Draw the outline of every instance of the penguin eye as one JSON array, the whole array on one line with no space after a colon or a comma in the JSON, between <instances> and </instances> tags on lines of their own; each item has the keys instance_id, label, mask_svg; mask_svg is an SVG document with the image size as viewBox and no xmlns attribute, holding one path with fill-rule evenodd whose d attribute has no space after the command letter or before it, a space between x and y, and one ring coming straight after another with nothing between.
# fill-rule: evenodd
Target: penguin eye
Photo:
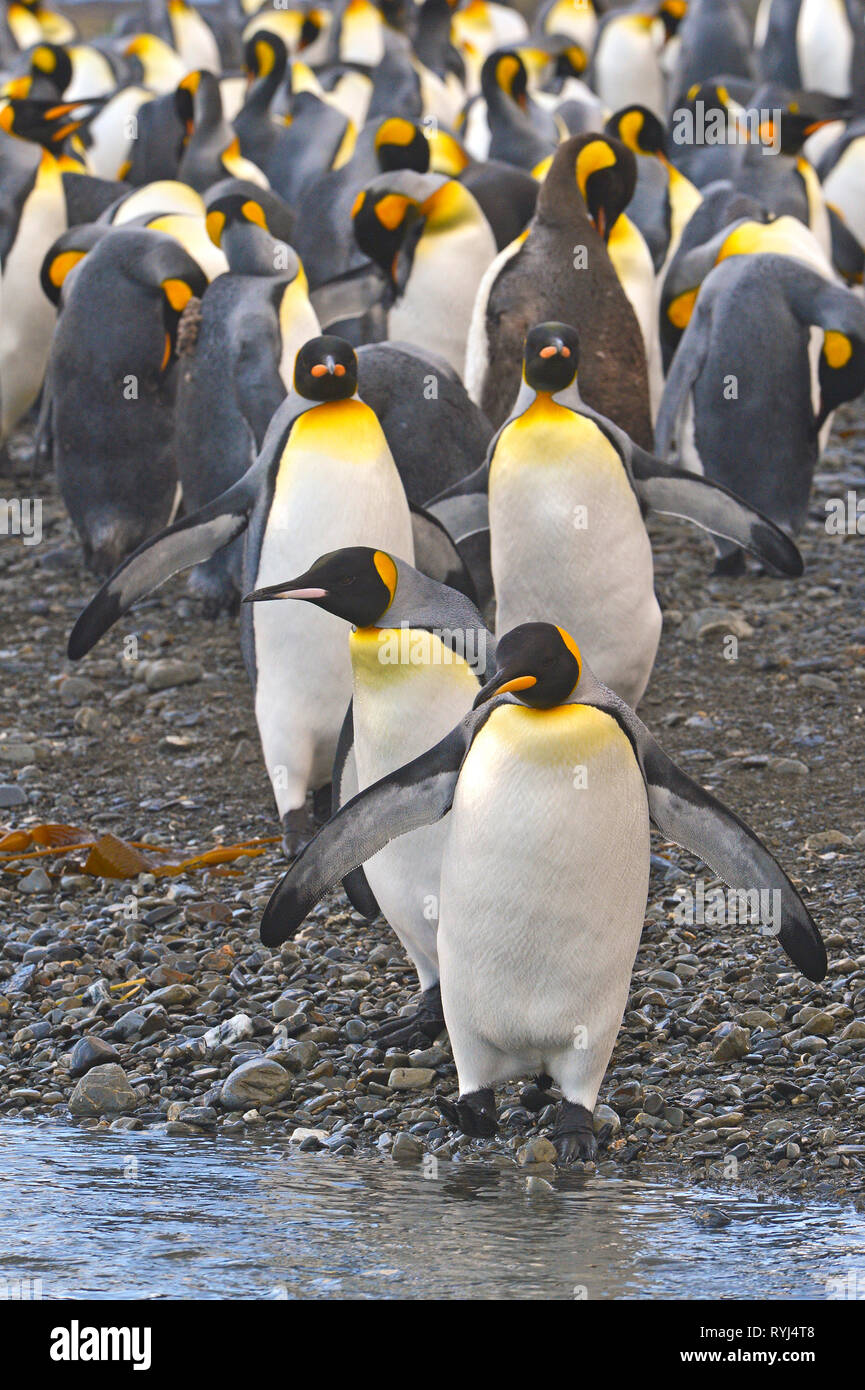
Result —
<instances>
[{"instance_id":1,"label":"penguin eye","mask_svg":"<svg viewBox=\"0 0 865 1390\"><path fill-rule=\"evenodd\" d=\"M356 580L356 575L345 575L338 581L341 588L349 587L355 584Z\"/></svg>"}]
</instances>

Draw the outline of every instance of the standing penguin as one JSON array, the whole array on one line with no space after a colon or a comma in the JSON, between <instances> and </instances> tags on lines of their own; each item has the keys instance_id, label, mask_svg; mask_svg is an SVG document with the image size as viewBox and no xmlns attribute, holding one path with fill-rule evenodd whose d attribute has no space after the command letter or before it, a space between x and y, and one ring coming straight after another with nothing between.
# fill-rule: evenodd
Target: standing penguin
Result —
<instances>
[{"instance_id":1,"label":"standing penguin","mask_svg":"<svg viewBox=\"0 0 865 1390\"><path fill-rule=\"evenodd\" d=\"M461 594L430 579L395 556L360 546L322 556L301 576L247 595L244 602L292 599L306 601L354 625L349 640L353 682L352 699L334 769L334 809L350 797L433 746L468 713L481 685L494 671L494 642L473 605ZM392 844L368 862L365 875L378 905L417 969L422 996L416 1012L385 1024L378 1037L389 1045L425 1045L443 1029L436 936L444 825L426 827Z\"/></svg>"},{"instance_id":2,"label":"standing penguin","mask_svg":"<svg viewBox=\"0 0 865 1390\"><path fill-rule=\"evenodd\" d=\"M650 12L648 5L643 12L616 8L602 17L598 31L591 67L591 83L604 105L613 112L632 102L636 102L652 111L660 119L664 119L666 104L666 83L661 59L666 36L665 27L660 17Z\"/></svg>"},{"instance_id":3,"label":"standing penguin","mask_svg":"<svg viewBox=\"0 0 865 1390\"><path fill-rule=\"evenodd\" d=\"M195 309L196 325L187 333L187 317L183 319L174 432L175 450L186 512L196 511L215 499L247 472L260 449L270 422L291 387L295 360L304 343L319 333L318 320L308 298L304 271L293 249L270 234L263 204L242 191L208 198L207 224L213 239L228 255L228 272L214 280ZM190 589L203 600L208 617L237 602L242 564L242 545L239 541L219 551L190 575Z\"/></svg>"},{"instance_id":4,"label":"standing penguin","mask_svg":"<svg viewBox=\"0 0 865 1390\"><path fill-rule=\"evenodd\" d=\"M158 232L125 227L106 230L70 277L51 350L49 370L51 394L49 431L54 443L54 458L59 489L82 541L86 562L98 575L109 573L138 545L169 522L177 499L177 475L172 448L177 324L190 297L202 295L207 281L199 266L173 238ZM48 277L60 285L65 265L55 266L50 251ZM71 249L60 255L76 259L79 253Z\"/></svg>"},{"instance_id":5,"label":"standing penguin","mask_svg":"<svg viewBox=\"0 0 865 1390\"><path fill-rule=\"evenodd\" d=\"M305 568L327 547L378 545L411 562L414 546L408 503L383 432L373 412L357 398L357 357L348 343L327 335L311 339L296 356L293 391L274 415L255 463L238 482L200 512L181 520L143 547L107 581L78 619L69 640L69 657L78 660L137 599L151 592L175 572L206 560L245 531L244 584L246 591L280 582L287 572ZM286 614L262 604L244 608L241 635L246 665L255 691L255 709L264 757L284 829L286 852L294 852L310 827L304 810L307 790L321 790L329 783L339 732L351 693L350 660L340 621L331 615L299 603Z\"/></svg>"},{"instance_id":6,"label":"standing penguin","mask_svg":"<svg viewBox=\"0 0 865 1390\"><path fill-rule=\"evenodd\" d=\"M523 386L511 418L492 441L484 469L488 497L491 571L496 600L496 630L499 635L544 613L563 626L580 624L584 650L601 680L635 708L651 675L661 629L661 614L654 591L652 551L643 518L646 508L687 518L708 531L741 537L747 547L788 574L801 573L801 561L795 546L784 535L727 492L699 486L687 473L676 473L632 443L624 433L582 403L577 386L580 344L573 327L547 322L532 329L525 343ZM468 515L473 501L470 478L462 486ZM483 478L475 476L474 493L483 486Z\"/></svg>"},{"instance_id":7,"label":"standing penguin","mask_svg":"<svg viewBox=\"0 0 865 1390\"><path fill-rule=\"evenodd\" d=\"M865 308L851 292L834 285L793 257L763 254L734 256L714 268L701 287L694 310L671 367L658 420L657 450L666 457L677 439L679 455L708 478L729 487L794 535L805 523L812 479L819 454L819 435L837 406L865 390ZM738 573L745 565L740 549L719 541L719 571ZM817 372L813 373L809 349L812 326L824 331Z\"/></svg>"},{"instance_id":8,"label":"standing penguin","mask_svg":"<svg viewBox=\"0 0 865 1390\"><path fill-rule=\"evenodd\" d=\"M630 200L637 179L634 153L610 137L587 133L560 144L540 191L535 215L525 236L499 254L482 280L475 302L466 358L465 381L470 394L496 426L507 417L519 388L521 352L526 333L535 324L548 318L573 323L580 333L583 359L582 395L589 405L607 415L644 447L651 447L652 433L646 358L639 324L607 252L605 238Z\"/></svg>"},{"instance_id":9,"label":"standing penguin","mask_svg":"<svg viewBox=\"0 0 865 1390\"><path fill-rule=\"evenodd\" d=\"M517 627L498 642L496 675L477 695L474 710L435 747L360 793L323 828L275 890L262 918L261 939L272 947L292 936L311 908L335 883L397 837L449 814L442 863L438 941L443 1007L459 1077L459 1100L438 1099L444 1116L468 1135L489 1137L496 1132L495 1086L530 1073L546 1073L563 1091L553 1135L560 1163L594 1156L593 1109L622 1018L644 918L649 878L649 825L704 860L718 877L738 890L771 890L778 912L761 915L759 927L778 935L781 946L807 978L820 981L826 973L826 952L818 930L784 870L749 828L669 759L631 709L596 680L568 631L544 622Z\"/></svg>"},{"instance_id":10,"label":"standing penguin","mask_svg":"<svg viewBox=\"0 0 865 1390\"><path fill-rule=\"evenodd\" d=\"M462 114L463 142L468 153L477 160L496 159L530 171L552 153L559 141L561 131L551 113L529 97L527 68L518 51L502 50L489 55L481 71L481 95L473 98Z\"/></svg>"}]
</instances>

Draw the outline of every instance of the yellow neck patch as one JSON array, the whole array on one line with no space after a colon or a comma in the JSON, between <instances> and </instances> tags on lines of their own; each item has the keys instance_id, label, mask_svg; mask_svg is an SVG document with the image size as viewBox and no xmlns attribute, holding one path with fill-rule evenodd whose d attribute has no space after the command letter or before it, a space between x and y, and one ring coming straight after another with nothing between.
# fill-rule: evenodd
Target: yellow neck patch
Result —
<instances>
[{"instance_id":1,"label":"yellow neck patch","mask_svg":"<svg viewBox=\"0 0 865 1390\"><path fill-rule=\"evenodd\" d=\"M390 596L390 604L394 599L397 583L397 569L392 559L386 552L376 551L373 558L376 570L386 587Z\"/></svg>"},{"instance_id":2,"label":"yellow neck patch","mask_svg":"<svg viewBox=\"0 0 865 1390\"><path fill-rule=\"evenodd\" d=\"M615 154L607 142L600 140L595 140L586 145L579 153L576 163L576 181L581 192L585 198L588 179L595 173L605 168L615 167L616 161Z\"/></svg>"},{"instance_id":3,"label":"yellow neck patch","mask_svg":"<svg viewBox=\"0 0 865 1390\"><path fill-rule=\"evenodd\" d=\"M825 333L823 349L823 354L829 366L836 370L844 368L849 362L853 354L853 346L849 338L841 332L830 330Z\"/></svg>"}]
</instances>

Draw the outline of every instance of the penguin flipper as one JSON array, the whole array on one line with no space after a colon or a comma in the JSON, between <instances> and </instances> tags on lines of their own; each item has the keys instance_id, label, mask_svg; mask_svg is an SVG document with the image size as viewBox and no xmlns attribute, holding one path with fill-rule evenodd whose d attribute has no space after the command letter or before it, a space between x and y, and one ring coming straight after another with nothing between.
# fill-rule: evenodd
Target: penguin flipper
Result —
<instances>
[{"instance_id":1,"label":"penguin flipper","mask_svg":"<svg viewBox=\"0 0 865 1390\"><path fill-rule=\"evenodd\" d=\"M246 529L257 491L258 466L253 465L239 481L203 509L177 522L141 545L105 582L78 617L69 638L67 652L70 660L80 660L121 616L141 598L149 594L177 572L203 562L232 541Z\"/></svg>"},{"instance_id":2,"label":"penguin flipper","mask_svg":"<svg viewBox=\"0 0 865 1390\"><path fill-rule=\"evenodd\" d=\"M309 842L273 892L262 917L260 932L262 943L273 947L294 936L310 910L337 884L396 837L440 820L451 808L461 765L477 731L487 721L494 701L469 715L434 747L362 791L348 802Z\"/></svg>"},{"instance_id":3,"label":"penguin flipper","mask_svg":"<svg viewBox=\"0 0 865 1390\"><path fill-rule=\"evenodd\" d=\"M657 460L634 444L631 457L633 485L642 503L652 511L686 519L714 535L734 543L784 575L798 577L803 573L804 565L800 552L791 538L767 517L721 485L694 473L674 468Z\"/></svg>"},{"instance_id":4,"label":"penguin flipper","mask_svg":"<svg viewBox=\"0 0 865 1390\"><path fill-rule=\"evenodd\" d=\"M354 755L353 701L350 700L337 743L331 779L332 796L331 811L332 817L357 791L357 779ZM343 878L342 887L351 904L359 914L368 920L373 920L380 915L380 907L370 887L363 868L359 866Z\"/></svg>"},{"instance_id":5,"label":"penguin flipper","mask_svg":"<svg viewBox=\"0 0 865 1390\"><path fill-rule=\"evenodd\" d=\"M709 312L704 308L705 299L698 296L691 319L680 340L670 366L660 404L655 427L655 450L662 458L666 458L671 451L678 426L689 395L702 370L707 355L709 338L708 325L702 322Z\"/></svg>"},{"instance_id":6,"label":"penguin flipper","mask_svg":"<svg viewBox=\"0 0 865 1390\"><path fill-rule=\"evenodd\" d=\"M763 911L762 892L768 890L781 895L772 899L773 904L780 902L780 928L776 921L762 924L776 934L787 955L804 975L815 982L824 979L827 967L826 950L818 929L796 889L776 859L745 822L680 769L660 747L633 711L609 691L607 700L594 702L618 720L634 747L645 782L650 816L662 835L699 857L723 882L740 894L757 890L761 893L760 906Z\"/></svg>"}]
</instances>

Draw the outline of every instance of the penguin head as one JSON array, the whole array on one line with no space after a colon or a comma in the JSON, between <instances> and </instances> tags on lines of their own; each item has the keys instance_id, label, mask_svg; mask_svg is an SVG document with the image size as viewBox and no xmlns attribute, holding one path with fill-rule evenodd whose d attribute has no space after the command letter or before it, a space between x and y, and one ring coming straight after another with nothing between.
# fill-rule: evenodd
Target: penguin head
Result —
<instances>
[{"instance_id":1,"label":"penguin head","mask_svg":"<svg viewBox=\"0 0 865 1390\"><path fill-rule=\"evenodd\" d=\"M498 103L503 95L511 100L524 111L528 109L528 80L526 66L518 53L511 49L499 49L490 54L484 62L481 72L481 90L486 101Z\"/></svg>"},{"instance_id":2,"label":"penguin head","mask_svg":"<svg viewBox=\"0 0 865 1390\"><path fill-rule=\"evenodd\" d=\"M287 63L287 50L282 38L273 32L261 28L253 34L245 41L243 53L243 64L250 85L260 79L272 78L273 83L278 84L284 75Z\"/></svg>"},{"instance_id":3,"label":"penguin head","mask_svg":"<svg viewBox=\"0 0 865 1390\"><path fill-rule=\"evenodd\" d=\"M606 123L605 132L619 140L635 154L658 156L666 156L666 133L661 122L653 112L641 105L631 105L616 112Z\"/></svg>"},{"instance_id":4,"label":"penguin head","mask_svg":"<svg viewBox=\"0 0 865 1390\"><path fill-rule=\"evenodd\" d=\"M423 174L428 170L430 161L430 145L419 125L402 117L388 117L381 122L374 138L374 150L381 172L389 172L399 169L411 169Z\"/></svg>"},{"instance_id":5,"label":"penguin head","mask_svg":"<svg viewBox=\"0 0 865 1390\"><path fill-rule=\"evenodd\" d=\"M256 226L266 231L270 231L265 210L259 198L250 196L245 192L239 191L224 194L214 199L207 198L206 226L209 237L217 247L221 247L223 236L227 228L240 225Z\"/></svg>"},{"instance_id":6,"label":"penguin head","mask_svg":"<svg viewBox=\"0 0 865 1390\"><path fill-rule=\"evenodd\" d=\"M554 76L558 78L583 78L589 65L589 55L582 45L574 41L568 41L556 52Z\"/></svg>"},{"instance_id":7,"label":"penguin head","mask_svg":"<svg viewBox=\"0 0 865 1390\"><path fill-rule=\"evenodd\" d=\"M396 591L398 574L397 563L385 552L359 546L345 548L323 555L303 574L294 579L249 593L243 599L244 603L288 599L297 599L307 601L361 628L375 626L391 605Z\"/></svg>"},{"instance_id":8,"label":"penguin head","mask_svg":"<svg viewBox=\"0 0 865 1390\"><path fill-rule=\"evenodd\" d=\"M817 131L836 120L847 118L851 113L846 102L820 93L804 93L772 108L768 108L768 98L764 99L759 92L754 99L760 101L760 110L766 110L766 119L762 120L757 133L759 142L787 156L798 156L808 138Z\"/></svg>"},{"instance_id":9,"label":"penguin head","mask_svg":"<svg viewBox=\"0 0 865 1390\"><path fill-rule=\"evenodd\" d=\"M359 193L352 208L352 221L355 239L361 251L382 268L391 280L398 293L404 289L411 269L414 250L423 232L424 221L420 206L416 200L404 194L386 189L367 188Z\"/></svg>"},{"instance_id":10,"label":"penguin head","mask_svg":"<svg viewBox=\"0 0 865 1390\"><path fill-rule=\"evenodd\" d=\"M204 68L187 73L180 82L175 93L175 109L188 138L197 127L206 130L216 127L222 119L222 104L219 83L214 74Z\"/></svg>"},{"instance_id":11,"label":"penguin head","mask_svg":"<svg viewBox=\"0 0 865 1390\"><path fill-rule=\"evenodd\" d=\"M672 39L676 34L688 10L688 0L662 0L657 11L657 17L664 23L665 35L665 41Z\"/></svg>"},{"instance_id":12,"label":"penguin head","mask_svg":"<svg viewBox=\"0 0 865 1390\"><path fill-rule=\"evenodd\" d=\"M0 128L8 134L38 143L53 154L57 154L68 137L80 130L105 104L105 98L67 102L56 102L24 98L7 98L0 106Z\"/></svg>"},{"instance_id":13,"label":"penguin head","mask_svg":"<svg viewBox=\"0 0 865 1390\"><path fill-rule=\"evenodd\" d=\"M582 670L582 659L575 641L563 628L543 622L520 624L503 636L497 644L496 655L497 675L481 689L474 702L476 709L499 694L517 693L521 702L535 709L548 709L567 702L578 685Z\"/></svg>"},{"instance_id":14,"label":"penguin head","mask_svg":"<svg viewBox=\"0 0 865 1390\"><path fill-rule=\"evenodd\" d=\"M356 393L358 367L354 348L344 339L334 335L321 335L308 341L299 351L295 360L294 389L306 399L322 402L348 399Z\"/></svg>"},{"instance_id":15,"label":"penguin head","mask_svg":"<svg viewBox=\"0 0 865 1390\"><path fill-rule=\"evenodd\" d=\"M835 329L825 331L818 372L821 395L820 411L815 423L815 431L819 432L829 415L843 403L854 399L865 390L865 341L860 337Z\"/></svg>"},{"instance_id":16,"label":"penguin head","mask_svg":"<svg viewBox=\"0 0 865 1390\"><path fill-rule=\"evenodd\" d=\"M579 338L576 330L569 325L552 320L533 327L525 339L523 375L526 382L535 391L554 394L563 390L571 385L576 375L579 361Z\"/></svg>"},{"instance_id":17,"label":"penguin head","mask_svg":"<svg viewBox=\"0 0 865 1390\"><path fill-rule=\"evenodd\" d=\"M590 217L602 239L606 241L615 223L630 201L635 191L637 172L635 155L621 141L611 135L600 135L589 132L566 143L575 153L574 165L577 185L586 205Z\"/></svg>"},{"instance_id":18,"label":"penguin head","mask_svg":"<svg viewBox=\"0 0 865 1390\"><path fill-rule=\"evenodd\" d=\"M73 74L72 63L67 49L61 45L42 41L32 51L30 57L30 77L33 85L38 84L44 87L47 83L59 98L71 83Z\"/></svg>"}]
</instances>

